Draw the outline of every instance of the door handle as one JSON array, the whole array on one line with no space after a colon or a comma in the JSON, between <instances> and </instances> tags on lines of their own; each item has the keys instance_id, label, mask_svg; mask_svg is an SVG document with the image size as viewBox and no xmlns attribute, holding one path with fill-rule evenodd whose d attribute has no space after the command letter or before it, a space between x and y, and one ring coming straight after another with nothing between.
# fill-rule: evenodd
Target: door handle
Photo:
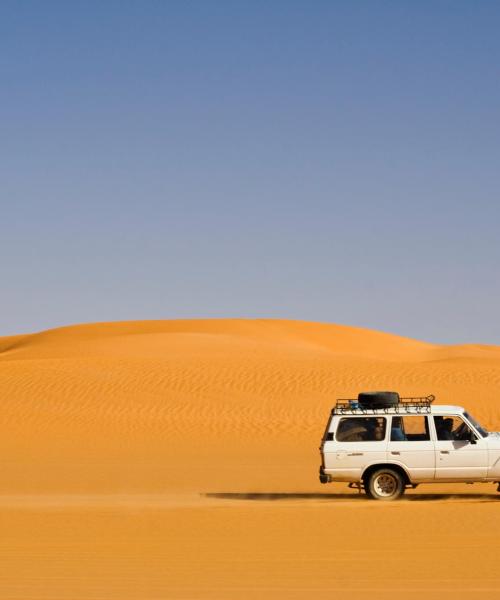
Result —
<instances>
[{"instance_id":1,"label":"door handle","mask_svg":"<svg viewBox=\"0 0 500 600\"><path fill-rule=\"evenodd\" d=\"M351 453L348 453L348 456L363 456L363 453L361 452L355 452Z\"/></svg>"},{"instance_id":2,"label":"door handle","mask_svg":"<svg viewBox=\"0 0 500 600\"><path fill-rule=\"evenodd\" d=\"M391 455L399 455L402 454L398 451L391 451Z\"/></svg>"},{"instance_id":3,"label":"door handle","mask_svg":"<svg viewBox=\"0 0 500 600\"><path fill-rule=\"evenodd\" d=\"M441 450L440 453L443 454L450 454L450 452L445 450Z\"/></svg>"}]
</instances>

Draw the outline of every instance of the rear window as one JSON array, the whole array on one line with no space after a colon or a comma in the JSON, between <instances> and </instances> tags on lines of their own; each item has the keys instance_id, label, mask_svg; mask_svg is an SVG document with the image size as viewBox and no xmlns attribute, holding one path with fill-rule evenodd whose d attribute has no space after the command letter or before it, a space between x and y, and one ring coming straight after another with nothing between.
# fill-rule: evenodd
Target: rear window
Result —
<instances>
[{"instance_id":1,"label":"rear window","mask_svg":"<svg viewBox=\"0 0 500 600\"><path fill-rule=\"evenodd\" d=\"M342 442L373 441L380 441L385 439L386 425L386 418L382 417L348 417L340 419L336 433L336 440Z\"/></svg>"}]
</instances>

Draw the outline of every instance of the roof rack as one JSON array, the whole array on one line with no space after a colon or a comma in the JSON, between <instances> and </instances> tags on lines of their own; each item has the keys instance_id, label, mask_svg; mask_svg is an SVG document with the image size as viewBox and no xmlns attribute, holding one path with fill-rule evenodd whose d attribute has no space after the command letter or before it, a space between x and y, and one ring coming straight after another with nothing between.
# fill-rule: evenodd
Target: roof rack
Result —
<instances>
[{"instance_id":1,"label":"roof rack","mask_svg":"<svg viewBox=\"0 0 500 600\"><path fill-rule=\"evenodd\" d=\"M430 395L426 397L410 397L400 398L399 403L394 405L380 408L367 407L360 404L357 399L338 399L332 411L333 414L355 413L356 414L376 414L385 413L394 414L411 412L414 413L431 413L431 405L435 399L435 395Z\"/></svg>"}]
</instances>

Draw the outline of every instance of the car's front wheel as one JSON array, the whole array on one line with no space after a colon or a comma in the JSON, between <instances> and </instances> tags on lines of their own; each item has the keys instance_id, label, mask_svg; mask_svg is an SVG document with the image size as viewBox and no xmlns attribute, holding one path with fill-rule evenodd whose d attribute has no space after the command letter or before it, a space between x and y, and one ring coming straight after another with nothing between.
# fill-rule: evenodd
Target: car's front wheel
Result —
<instances>
[{"instance_id":1,"label":"car's front wheel","mask_svg":"<svg viewBox=\"0 0 500 600\"><path fill-rule=\"evenodd\" d=\"M387 501L395 500L399 498L404 494L405 488L405 483L402 476L397 470L389 468L382 468L375 471L369 476L368 480L365 484L365 490L367 495L372 499Z\"/></svg>"}]
</instances>

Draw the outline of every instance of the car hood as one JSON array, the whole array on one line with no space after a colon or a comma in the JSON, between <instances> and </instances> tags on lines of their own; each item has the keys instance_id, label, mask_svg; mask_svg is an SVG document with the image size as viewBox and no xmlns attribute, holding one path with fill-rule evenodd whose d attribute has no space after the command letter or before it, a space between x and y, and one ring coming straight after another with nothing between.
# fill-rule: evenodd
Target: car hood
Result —
<instances>
[{"instance_id":1,"label":"car hood","mask_svg":"<svg viewBox=\"0 0 500 600\"><path fill-rule=\"evenodd\" d=\"M488 437L486 438L488 441L488 446L491 448L500 449L500 432L489 432Z\"/></svg>"}]
</instances>

